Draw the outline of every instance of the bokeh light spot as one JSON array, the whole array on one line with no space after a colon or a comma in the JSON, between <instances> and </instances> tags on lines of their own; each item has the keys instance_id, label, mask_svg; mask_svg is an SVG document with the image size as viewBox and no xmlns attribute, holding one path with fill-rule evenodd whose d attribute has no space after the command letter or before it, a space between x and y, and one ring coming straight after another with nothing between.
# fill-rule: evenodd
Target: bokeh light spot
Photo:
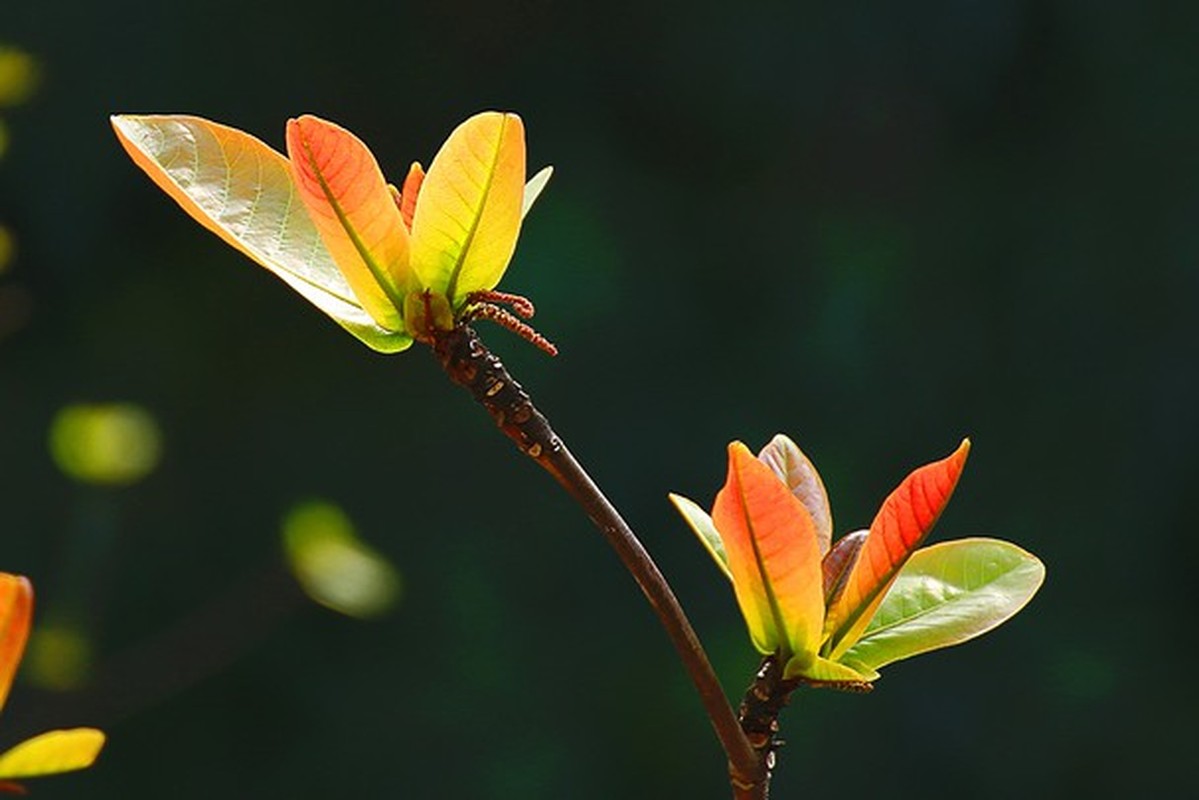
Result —
<instances>
[{"instance_id":1,"label":"bokeh light spot","mask_svg":"<svg viewBox=\"0 0 1199 800\"><path fill-rule=\"evenodd\" d=\"M24 50L6 45L0 45L0 107L17 105L26 101L36 90L39 76L38 66L34 58Z\"/></svg>"},{"instance_id":2,"label":"bokeh light spot","mask_svg":"<svg viewBox=\"0 0 1199 800\"><path fill-rule=\"evenodd\" d=\"M157 423L146 410L133 404L116 403L112 404L80 404L67 406L58 412L51 424L49 441L50 451L55 462L66 475L83 483L117 486L133 484L148 474L157 466L161 456L161 436Z\"/></svg>"},{"instance_id":3,"label":"bokeh light spot","mask_svg":"<svg viewBox=\"0 0 1199 800\"><path fill-rule=\"evenodd\" d=\"M15 257L16 245L14 237L8 228L4 225L0 225L0 274L4 274ZM3 147L3 132L0 128L0 155L2 155Z\"/></svg>"},{"instance_id":4,"label":"bokeh light spot","mask_svg":"<svg viewBox=\"0 0 1199 800\"><path fill-rule=\"evenodd\" d=\"M30 681L41 688L59 691L65 691L78 688L86 683L91 671L92 659L92 647L86 636L76 628L65 625L48 624L36 628L31 634L23 667Z\"/></svg>"},{"instance_id":5,"label":"bokeh light spot","mask_svg":"<svg viewBox=\"0 0 1199 800\"><path fill-rule=\"evenodd\" d=\"M400 574L389 561L360 540L350 519L340 507L325 500L310 500L293 507L285 516L282 529L284 549L291 569L303 589L315 602L352 617L365 618L378 616L393 608L400 597Z\"/></svg>"}]
</instances>

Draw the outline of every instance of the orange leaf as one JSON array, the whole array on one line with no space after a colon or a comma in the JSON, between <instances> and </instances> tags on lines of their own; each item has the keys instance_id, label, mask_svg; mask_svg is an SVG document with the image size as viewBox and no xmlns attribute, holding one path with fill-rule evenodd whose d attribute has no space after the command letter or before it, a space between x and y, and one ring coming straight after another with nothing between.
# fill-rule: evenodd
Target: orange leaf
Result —
<instances>
[{"instance_id":1,"label":"orange leaf","mask_svg":"<svg viewBox=\"0 0 1199 800\"><path fill-rule=\"evenodd\" d=\"M839 596L830 607L825 625L829 658L836 659L851 647L866 627L890 585L903 565L932 528L955 488L969 452L968 438L947 458L916 469L886 499L871 525L868 536Z\"/></svg>"},{"instance_id":2,"label":"orange leaf","mask_svg":"<svg viewBox=\"0 0 1199 800\"><path fill-rule=\"evenodd\" d=\"M824 609L820 553L814 523L807 509L767 465L758 460L741 442L729 445L729 464L727 481L715 500L712 517L724 545L738 603L747 622L753 642L759 651L769 654L781 650L805 663L815 658L821 635Z\"/></svg>"},{"instance_id":3,"label":"orange leaf","mask_svg":"<svg viewBox=\"0 0 1199 800\"><path fill-rule=\"evenodd\" d=\"M413 162L405 179L401 192L401 203L400 208L403 221L407 229L411 231L416 205L425 174L420 162Z\"/></svg>"},{"instance_id":4,"label":"orange leaf","mask_svg":"<svg viewBox=\"0 0 1199 800\"><path fill-rule=\"evenodd\" d=\"M355 135L337 125L309 115L287 122L287 147L298 192L326 247L363 306L380 325L391 330L403 330L400 310L409 284L408 256L409 238L407 229L372 152Z\"/></svg>"},{"instance_id":5,"label":"orange leaf","mask_svg":"<svg viewBox=\"0 0 1199 800\"><path fill-rule=\"evenodd\" d=\"M25 577L0 572L0 708L4 705L24 650L29 633L33 602L33 587Z\"/></svg>"}]
</instances>

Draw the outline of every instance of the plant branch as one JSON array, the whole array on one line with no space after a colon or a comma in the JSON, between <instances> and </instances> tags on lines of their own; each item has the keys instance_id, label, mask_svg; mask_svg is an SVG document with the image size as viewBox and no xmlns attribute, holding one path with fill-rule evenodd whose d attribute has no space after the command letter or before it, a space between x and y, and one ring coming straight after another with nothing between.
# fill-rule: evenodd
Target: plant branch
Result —
<instances>
[{"instance_id":1,"label":"plant branch","mask_svg":"<svg viewBox=\"0 0 1199 800\"><path fill-rule=\"evenodd\" d=\"M763 768L761 780L761 793L751 796L763 800L768 796L771 773L774 767L776 750L783 744L777 737L779 729L778 716L789 701L791 695L799 685L800 681L783 679L783 666L775 655L770 655L763 660L753 682L746 691L739 709L739 723Z\"/></svg>"},{"instance_id":2,"label":"plant branch","mask_svg":"<svg viewBox=\"0 0 1199 800\"><path fill-rule=\"evenodd\" d=\"M436 331L433 335L433 350L452 381L467 389L487 410L501 430L515 442L520 451L544 468L580 505L613 548L640 587L661 622L695 686L728 759L729 774L737 800L762 800L765 796L766 763L743 732L696 635L671 588L635 534L559 438L527 394L469 326L461 325L450 331Z\"/></svg>"}]
</instances>

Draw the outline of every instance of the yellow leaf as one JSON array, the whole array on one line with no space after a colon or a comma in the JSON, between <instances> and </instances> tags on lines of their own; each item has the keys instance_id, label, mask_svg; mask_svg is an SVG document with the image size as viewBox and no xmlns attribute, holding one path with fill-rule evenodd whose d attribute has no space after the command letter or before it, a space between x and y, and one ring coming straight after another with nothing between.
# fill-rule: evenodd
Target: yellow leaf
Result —
<instances>
[{"instance_id":1,"label":"yellow leaf","mask_svg":"<svg viewBox=\"0 0 1199 800\"><path fill-rule=\"evenodd\" d=\"M484 111L458 126L436 155L421 186L412 225L411 266L421 285L447 297L456 310L471 292L493 289L500 280L513 254L520 228L525 188L525 147L523 125L518 115Z\"/></svg>"},{"instance_id":2,"label":"yellow leaf","mask_svg":"<svg viewBox=\"0 0 1199 800\"><path fill-rule=\"evenodd\" d=\"M20 779L73 771L88 767L94 762L105 742L105 733L93 728L75 728L49 731L26 740L0 755L0 780Z\"/></svg>"}]
</instances>

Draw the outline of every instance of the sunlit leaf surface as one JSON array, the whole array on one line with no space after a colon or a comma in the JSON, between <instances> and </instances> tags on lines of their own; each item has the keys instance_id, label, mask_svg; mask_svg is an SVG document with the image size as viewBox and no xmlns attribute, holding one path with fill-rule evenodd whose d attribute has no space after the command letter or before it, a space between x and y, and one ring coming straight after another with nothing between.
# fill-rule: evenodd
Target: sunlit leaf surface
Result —
<instances>
[{"instance_id":1,"label":"sunlit leaf surface","mask_svg":"<svg viewBox=\"0 0 1199 800\"><path fill-rule=\"evenodd\" d=\"M412 342L406 333L382 329L363 307L325 247L296 192L287 159L251 135L201 118L181 115L123 116L112 117L113 130L132 159L195 220L280 278L367 345L381 352L395 352L407 348Z\"/></svg>"},{"instance_id":2,"label":"sunlit leaf surface","mask_svg":"<svg viewBox=\"0 0 1199 800\"><path fill-rule=\"evenodd\" d=\"M25 577L0 572L0 709L6 701L29 635L33 603L33 587Z\"/></svg>"},{"instance_id":3,"label":"sunlit leaf surface","mask_svg":"<svg viewBox=\"0 0 1199 800\"><path fill-rule=\"evenodd\" d=\"M823 583L826 607L831 607L839 597L844 588L853 567L868 536L868 531L860 530L848 534L837 541L825 556L822 562Z\"/></svg>"},{"instance_id":4,"label":"sunlit leaf surface","mask_svg":"<svg viewBox=\"0 0 1199 800\"><path fill-rule=\"evenodd\" d=\"M865 668L876 668L920 653L961 643L991 630L1019 611L1034 595L1044 580L1045 567L1037 558L1013 544L995 539L973 538L939 543L917 551L905 564L860 639L844 654L844 662Z\"/></svg>"},{"instance_id":5,"label":"sunlit leaf surface","mask_svg":"<svg viewBox=\"0 0 1199 800\"><path fill-rule=\"evenodd\" d=\"M726 577L732 578L728 564L728 559L720 535L708 513L691 500L678 494L670 493L669 498L691 528Z\"/></svg>"},{"instance_id":6,"label":"sunlit leaf surface","mask_svg":"<svg viewBox=\"0 0 1199 800\"><path fill-rule=\"evenodd\" d=\"M6 780L27 778L79 770L90 766L96 759L105 742L105 733L93 728L76 728L50 731L28 739L0 755L0 779Z\"/></svg>"},{"instance_id":7,"label":"sunlit leaf surface","mask_svg":"<svg viewBox=\"0 0 1199 800\"><path fill-rule=\"evenodd\" d=\"M495 288L515 251L525 193L525 147L523 125L518 115L484 111L458 126L436 155L424 179L413 220L411 251L412 266L422 285L448 297L456 309L471 292Z\"/></svg>"},{"instance_id":8,"label":"sunlit leaf surface","mask_svg":"<svg viewBox=\"0 0 1199 800\"><path fill-rule=\"evenodd\" d=\"M903 564L932 528L956 486L969 451L969 443L967 439L949 457L914 470L886 499L871 525L869 534L838 598L829 609L824 630L828 636L829 656L836 659L854 642L868 623L888 586Z\"/></svg>"},{"instance_id":9,"label":"sunlit leaf surface","mask_svg":"<svg viewBox=\"0 0 1199 800\"><path fill-rule=\"evenodd\" d=\"M521 219L525 217L548 183L553 173L553 166L547 166L536 173L526 184L522 200Z\"/></svg>"},{"instance_id":10,"label":"sunlit leaf surface","mask_svg":"<svg viewBox=\"0 0 1199 800\"><path fill-rule=\"evenodd\" d=\"M833 530L833 522L826 491L818 472L810 461L790 438L778 433L760 452L758 457L770 467L804 505L812 517L821 554L829 552Z\"/></svg>"},{"instance_id":11,"label":"sunlit leaf surface","mask_svg":"<svg viewBox=\"0 0 1199 800\"><path fill-rule=\"evenodd\" d=\"M287 148L297 189L326 247L364 307L380 325L391 330L400 330L403 326L400 311L408 286L408 230L380 169L370 150L354 134L335 124L309 115L288 121Z\"/></svg>"},{"instance_id":12,"label":"sunlit leaf surface","mask_svg":"<svg viewBox=\"0 0 1199 800\"><path fill-rule=\"evenodd\" d=\"M814 524L806 508L764 463L738 441L730 445L727 481L716 497L712 517L724 545L737 599L756 647L763 653L772 653L782 647L788 654L811 661L819 644L824 610L820 555Z\"/></svg>"}]
</instances>

